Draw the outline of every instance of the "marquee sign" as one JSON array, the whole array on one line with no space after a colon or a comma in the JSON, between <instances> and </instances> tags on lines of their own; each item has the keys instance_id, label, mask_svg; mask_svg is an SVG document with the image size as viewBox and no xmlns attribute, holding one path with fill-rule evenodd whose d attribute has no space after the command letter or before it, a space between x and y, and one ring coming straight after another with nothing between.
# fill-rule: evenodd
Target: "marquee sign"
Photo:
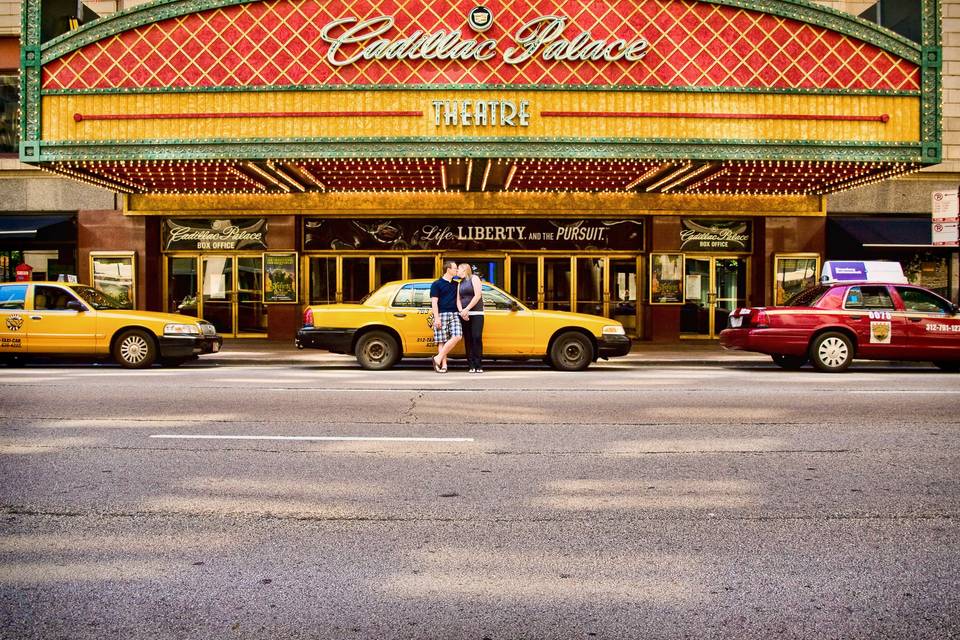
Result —
<instances>
[{"instance_id":1,"label":"marquee sign","mask_svg":"<svg viewBox=\"0 0 960 640\"><path fill-rule=\"evenodd\" d=\"M682 226L680 235L681 243L680 250L686 252L707 252L728 251L738 253L750 252L751 248L752 225L751 221L741 220L681 219Z\"/></svg>"},{"instance_id":2,"label":"marquee sign","mask_svg":"<svg viewBox=\"0 0 960 640\"><path fill-rule=\"evenodd\" d=\"M802 19L769 13L759 8L740 8L737 3L682 0L639 0L624 4L568 0L532 3L492 0L472 9L452 0L345 0L333 3L320 0L213 0L214 7L172 17L163 2L137 8L114 29L110 20L59 44L44 52L43 89L62 90L259 86L286 87L320 86L507 85L780 88L915 91L920 89L920 70L897 41L883 47Z\"/></svg>"},{"instance_id":3,"label":"marquee sign","mask_svg":"<svg viewBox=\"0 0 960 640\"><path fill-rule=\"evenodd\" d=\"M266 249L267 220L263 218L238 220L218 219L177 219L167 218L162 223L163 247L164 251L231 250L247 250Z\"/></svg>"},{"instance_id":4,"label":"marquee sign","mask_svg":"<svg viewBox=\"0 0 960 640\"><path fill-rule=\"evenodd\" d=\"M434 250L476 251L491 250L557 250L568 251L607 250L642 251L644 244L643 221L639 220L570 219L554 220L531 218L511 219L508 224L501 220L425 219L382 219L366 220L307 218L304 222L304 250Z\"/></svg>"}]
</instances>

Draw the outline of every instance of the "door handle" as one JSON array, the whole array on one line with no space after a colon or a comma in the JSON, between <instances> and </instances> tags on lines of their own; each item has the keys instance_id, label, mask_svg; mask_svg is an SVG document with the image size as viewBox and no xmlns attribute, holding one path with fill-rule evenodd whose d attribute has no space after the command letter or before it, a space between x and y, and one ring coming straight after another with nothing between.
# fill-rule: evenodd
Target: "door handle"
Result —
<instances>
[{"instance_id":1,"label":"door handle","mask_svg":"<svg viewBox=\"0 0 960 640\"><path fill-rule=\"evenodd\" d=\"M923 317L908 317L910 321L915 322L921 322L923 319Z\"/></svg>"},{"instance_id":2,"label":"door handle","mask_svg":"<svg viewBox=\"0 0 960 640\"><path fill-rule=\"evenodd\" d=\"M401 318L405 318L407 314L403 313L393 313L394 317Z\"/></svg>"},{"instance_id":3,"label":"door handle","mask_svg":"<svg viewBox=\"0 0 960 640\"><path fill-rule=\"evenodd\" d=\"M38 315L33 315L29 317L33 320L41 320L42 318L42 316Z\"/></svg>"}]
</instances>

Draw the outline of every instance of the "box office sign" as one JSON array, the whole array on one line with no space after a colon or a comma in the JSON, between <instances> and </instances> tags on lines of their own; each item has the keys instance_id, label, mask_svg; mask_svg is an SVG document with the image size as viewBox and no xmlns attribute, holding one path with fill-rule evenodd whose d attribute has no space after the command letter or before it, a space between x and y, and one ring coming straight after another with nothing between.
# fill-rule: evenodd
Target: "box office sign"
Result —
<instances>
[{"instance_id":1,"label":"box office sign","mask_svg":"<svg viewBox=\"0 0 960 640\"><path fill-rule=\"evenodd\" d=\"M505 220L398 219L359 220L310 218L304 220L304 251L335 250L393 250L474 251L491 250L626 251L635 252L644 250L643 220L512 218Z\"/></svg>"},{"instance_id":2,"label":"box office sign","mask_svg":"<svg viewBox=\"0 0 960 640\"><path fill-rule=\"evenodd\" d=\"M681 245L680 250L684 252L723 252L746 253L751 251L752 237L752 221L736 220L682 219L681 224Z\"/></svg>"},{"instance_id":3,"label":"box office sign","mask_svg":"<svg viewBox=\"0 0 960 640\"><path fill-rule=\"evenodd\" d=\"M267 248L266 239L268 224L266 218L223 219L178 219L166 218L162 225L164 251L240 250L258 250Z\"/></svg>"}]
</instances>

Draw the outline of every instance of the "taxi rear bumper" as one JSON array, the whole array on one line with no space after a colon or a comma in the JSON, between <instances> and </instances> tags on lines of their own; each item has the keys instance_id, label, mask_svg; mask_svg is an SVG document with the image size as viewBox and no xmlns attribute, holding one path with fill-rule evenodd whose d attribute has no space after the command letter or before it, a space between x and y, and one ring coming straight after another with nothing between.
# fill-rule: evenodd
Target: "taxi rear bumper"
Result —
<instances>
[{"instance_id":1,"label":"taxi rear bumper","mask_svg":"<svg viewBox=\"0 0 960 640\"><path fill-rule=\"evenodd\" d=\"M801 356L806 354L809 345L810 333L772 328L743 328L741 329L726 329L721 332L719 338L720 346L725 349L757 352L771 355L776 354Z\"/></svg>"},{"instance_id":2,"label":"taxi rear bumper","mask_svg":"<svg viewBox=\"0 0 960 640\"><path fill-rule=\"evenodd\" d=\"M222 345L222 337L218 335L208 336L194 336L190 335L176 336L159 336L158 342L160 358L170 359L185 358L203 354L218 352Z\"/></svg>"},{"instance_id":3,"label":"taxi rear bumper","mask_svg":"<svg viewBox=\"0 0 960 640\"><path fill-rule=\"evenodd\" d=\"M350 354L356 329L330 328L319 328L306 326L299 329L295 341L295 346L300 349L307 348L323 349L335 353Z\"/></svg>"}]
</instances>

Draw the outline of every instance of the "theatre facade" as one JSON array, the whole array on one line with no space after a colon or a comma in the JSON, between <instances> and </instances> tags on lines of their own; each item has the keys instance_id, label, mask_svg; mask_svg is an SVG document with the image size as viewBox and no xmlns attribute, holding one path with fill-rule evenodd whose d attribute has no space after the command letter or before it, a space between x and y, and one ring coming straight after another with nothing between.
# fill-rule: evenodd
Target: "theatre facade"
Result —
<instances>
[{"instance_id":1,"label":"theatre facade","mask_svg":"<svg viewBox=\"0 0 960 640\"><path fill-rule=\"evenodd\" d=\"M382 283L403 278L434 278L445 258L471 262L480 274L534 308L569 310L614 317L642 340L710 339L720 333L733 306L772 304L816 279L827 245L826 196L922 169L940 161L940 18L937 0L922 0L923 42L913 42L875 24L801 0L462 1L452 0L159 0L59 33L39 0L25 0L22 54L21 161L119 193L116 209L77 213L78 278L104 287L134 307L201 315L227 336L293 337L307 303L357 302Z\"/></svg>"}]
</instances>

